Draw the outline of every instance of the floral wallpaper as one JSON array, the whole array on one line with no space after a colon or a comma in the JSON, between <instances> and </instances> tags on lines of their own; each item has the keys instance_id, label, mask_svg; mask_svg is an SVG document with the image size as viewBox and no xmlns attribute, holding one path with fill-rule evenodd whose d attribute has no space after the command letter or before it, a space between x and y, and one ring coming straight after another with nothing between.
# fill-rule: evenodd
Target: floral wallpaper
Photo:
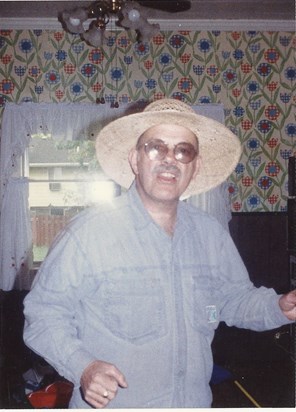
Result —
<instances>
[{"instance_id":1,"label":"floral wallpaper","mask_svg":"<svg viewBox=\"0 0 296 412\"><path fill-rule=\"evenodd\" d=\"M136 43L135 33L115 30L108 31L106 43L102 48L94 48L81 41L79 35L71 35L63 31L23 30L0 30L0 116L7 102L91 102L110 105L110 109L115 109L121 103L141 100L150 101L164 97L172 97L193 104L220 103L224 104L226 125L238 135L242 143L243 153L240 161L229 180L229 192L233 212L287 211L288 189L288 159L295 154L296 123L295 118L295 92L296 78L295 55L295 35L290 32L274 32L166 31L154 36L149 43Z\"/></svg>"}]
</instances>

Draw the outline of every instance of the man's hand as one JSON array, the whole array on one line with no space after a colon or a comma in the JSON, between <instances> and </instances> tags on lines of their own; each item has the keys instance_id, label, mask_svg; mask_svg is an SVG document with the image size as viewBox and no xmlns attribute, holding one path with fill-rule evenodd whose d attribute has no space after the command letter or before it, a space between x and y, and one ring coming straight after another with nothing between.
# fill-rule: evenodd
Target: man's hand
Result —
<instances>
[{"instance_id":1,"label":"man's hand","mask_svg":"<svg viewBox=\"0 0 296 412\"><path fill-rule=\"evenodd\" d=\"M118 387L127 388L128 385L124 376L115 366L109 363L101 361L95 361L88 365L83 372L80 382L85 401L95 408L103 408L117 395Z\"/></svg>"},{"instance_id":2,"label":"man's hand","mask_svg":"<svg viewBox=\"0 0 296 412\"><path fill-rule=\"evenodd\" d=\"M296 289L282 296L279 300L279 304L282 311L285 316L290 320L296 320Z\"/></svg>"}]
</instances>

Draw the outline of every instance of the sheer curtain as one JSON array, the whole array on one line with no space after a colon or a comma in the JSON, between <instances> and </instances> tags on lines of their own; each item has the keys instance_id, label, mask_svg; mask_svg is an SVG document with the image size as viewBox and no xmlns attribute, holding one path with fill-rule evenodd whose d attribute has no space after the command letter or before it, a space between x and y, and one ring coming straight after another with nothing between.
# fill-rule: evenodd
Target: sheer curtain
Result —
<instances>
[{"instance_id":1,"label":"sheer curtain","mask_svg":"<svg viewBox=\"0 0 296 412\"><path fill-rule=\"evenodd\" d=\"M230 230L228 225L231 218L231 211L229 195L228 190L228 186L226 181L219 186L207 192L196 195L191 197L188 201L190 203L214 216L223 226L226 230ZM196 112L207 117L209 117L219 122L224 124L224 110L223 105L219 104L216 105L204 104L205 105L193 106Z\"/></svg>"},{"instance_id":2,"label":"sheer curtain","mask_svg":"<svg viewBox=\"0 0 296 412\"><path fill-rule=\"evenodd\" d=\"M50 135L52 139L62 140L85 139L93 138L104 125L110 121L130 110L136 111L137 107L121 106L115 110L106 105L83 104L25 103L19 104L7 103L3 112L0 164L0 284L1 290L22 289L28 289L30 285L29 273L32 261L32 238L28 200L28 180L22 177L20 160L30 142L32 136L41 134Z\"/></svg>"},{"instance_id":3,"label":"sheer curtain","mask_svg":"<svg viewBox=\"0 0 296 412\"><path fill-rule=\"evenodd\" d=\"M0 251L1 273L3 273L1 280L3 290L10 290L14 288L21 289L27 289L30 283L29 274L30 268L32 264L32 244L28 198L29 190L27 178L10 178L8 182L2 205L1 215L2 215L0 231Z\"/></svg>"},{"instance_id":4,"label":"sheer curtain","mask_svg":"<svg viewBox=\"0 0 296 412\"><path fill-rule=\"evenodd\" d=\"M28 180L22 177L20 160L30 142L32 136L41 134L50 135L52 139L62 140L85 139L93 139L103 126L117 117L142 110L146 103L137 103L122 105L118 108L111 109L108 105L65 103L28 103L19 104L7 103L3 112L0 163L0 289L9 290L14 288L23 289L29 289L28 273L32 259L32 239L28 201ZM216 193L195 196L188 201L206 210L210 204L210 212L225 222L229 212L224 194L221 199L222 190L218 189ZM207 105L193 106L197 113L213 118L223 123L224 117L223 105Z\"/></svg>"}]
</instances>

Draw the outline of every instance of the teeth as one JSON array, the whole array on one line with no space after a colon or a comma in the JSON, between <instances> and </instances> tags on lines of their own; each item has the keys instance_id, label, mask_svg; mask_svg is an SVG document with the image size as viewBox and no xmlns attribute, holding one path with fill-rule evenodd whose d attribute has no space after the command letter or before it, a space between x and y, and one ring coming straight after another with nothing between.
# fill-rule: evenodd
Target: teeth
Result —
<instances>
[{"instance_id":1,"label":"teeth","mask_svg":"<svg viewBox=\"0 0 296 412\"><path fill-rule=\"evenodd\" d=\"M175 178L175 175L171 173L167 172L164 172L160 174L163 176L169 178Z\"/></svg>"}]
</instances>

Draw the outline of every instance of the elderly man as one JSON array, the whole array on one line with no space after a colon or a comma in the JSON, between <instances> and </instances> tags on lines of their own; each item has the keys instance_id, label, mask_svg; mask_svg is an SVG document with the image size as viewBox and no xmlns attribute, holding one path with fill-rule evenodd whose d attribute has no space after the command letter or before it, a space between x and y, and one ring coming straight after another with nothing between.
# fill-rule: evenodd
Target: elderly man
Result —
<instances>
[{"instance_id":1,"label":"elderly man","mask_svg":"<svg viewBox=\"0 0 296 412\"><path fill-rule=\"evenodd\" d=\"M225 180L238 162L241 151L238 139L224 126L196 114L189 106L176 100L164 99L150 104L143 112L123 117L107 125L97 137L97 154L101 165L107 174L118 183L129 190L110 205L98 206L79 215L57 238L41 268L31 291L25 301L25 342L57 369L59 373L74 383L74 389L69 408L103 407L120 408L172 408L210 407L212 399L209 383L213 367L211 344L215 330L220 322L259 331L276 328L296 319L296 293L292 292L279 297L271 288L255 288L228 233L216 220L180 199L211 189Z\"/></svg>"}]
</instances>

